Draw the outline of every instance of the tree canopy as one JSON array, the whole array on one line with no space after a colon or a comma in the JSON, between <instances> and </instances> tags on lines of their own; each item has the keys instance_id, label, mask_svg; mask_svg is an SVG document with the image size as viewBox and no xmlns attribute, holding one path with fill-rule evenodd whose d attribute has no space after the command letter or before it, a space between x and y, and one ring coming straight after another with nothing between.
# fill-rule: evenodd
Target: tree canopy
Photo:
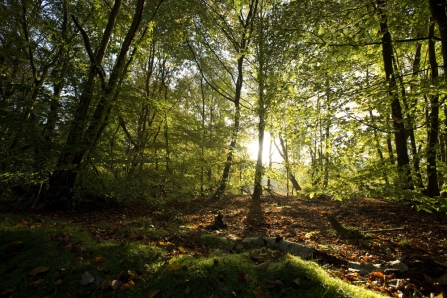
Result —
<instances>
[{"instance_id":1,"label":"tree canopy","mask_svg":"<svg viewBox=\"0 0 447 298\"><path fill-rule=\"evenodd\" d=\"M3 1L0 8L0 186L4 192L13 191L32 205L42 201L49 206L66 208L90 200L100 204L112 198L155 200L164 198L185 199L198 196L211 196L218 200L226 193L251 193L255 201L264 192L288 192L326 193L338 199L360 196L403 197L418 201L422 208L447 210L442 194L447 187L447 107L446 103L447 20L445 0L301 1L257 0L227 1L147 1L143 0L123 1L24 1ZM255 141L260 153L252 161L247 146ZM279 152L280 159L272 160L273 151Z\"/></svg>"}]
</instances>

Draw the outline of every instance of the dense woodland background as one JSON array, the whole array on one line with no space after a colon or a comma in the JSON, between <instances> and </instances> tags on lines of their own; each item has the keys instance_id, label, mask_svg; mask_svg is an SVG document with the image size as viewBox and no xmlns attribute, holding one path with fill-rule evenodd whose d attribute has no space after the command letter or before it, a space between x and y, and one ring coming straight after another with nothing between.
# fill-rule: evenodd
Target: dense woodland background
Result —
<instances>
[{"instance_id":1,"label":"dense woodland background","mask_svg":"<svg viewBox=\"0 0 447 298\"><path fill-rule=\"evenodd\" d=\"M445 0L374 0L319 0L279 1L275 0L209 1L120 0L44 1L3 1L0 5L0 185L4 196L12 196L31 206L42 203L61 209L89 201L104 205L111 200L158 200L165 198L184 200L199 196L211 196L217 199L223 195L250 191L255 199L269 188L269 178L286 186L286 193L304 191L311 194L326 193L340 200L360 195L416 199L422 208L447 210L447 203L439 195L447 186L447 107L446 102L447 20ZM257 161L250 160L247 145L255 139L260 141ZM263 158L263 151L271 152L280 151L281 159Z\"/></svg>"}]
</instances>

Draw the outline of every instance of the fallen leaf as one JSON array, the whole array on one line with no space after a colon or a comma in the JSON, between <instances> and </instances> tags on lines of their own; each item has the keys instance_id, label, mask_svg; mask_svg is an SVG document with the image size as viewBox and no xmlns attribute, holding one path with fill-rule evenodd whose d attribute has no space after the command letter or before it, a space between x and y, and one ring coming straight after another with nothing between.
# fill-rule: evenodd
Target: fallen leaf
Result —
<instances>
[{"instance_id":1,"label":"fallen leaf","mask_svg":"<svg viewBox=\"0 0 447 298\"><path fill-rule=\"evenodd\" d=\"M36 276L37 274L44 273L45 273L50 270L49 269L48 267L40 266L36 268L29 273L30 276Z\"/></svg>"},{"instance_id":2,"label":"fallen leaf","mask_svg":"<svg viewBox=\"0 0 447 298\"><path fill-rule=\"evenodd\" d=\"M372 277L379 278L383 278L384 276L385 275L381 272L371 272L370 274L370 278L374 278Z\"/></svg>"},{"instance_id":3,"label":"fallen leaf","mask_svg":"<svg viewBox=\"0 0 447 298\"><path fill-rule=\"evenodd\" d=\"M40 285L46 280L43 279L39 279L31 283L31 286L35 288L36 288Z\"/></svg>"},{"instance_id":4,"label":"fallen leaf","mask_svg":"<svg viewBox=\"0 0 447 298\"><path fill-rule=\"evenodd\" d=\"M131 280L130 281L121 285L120 289L126 291L124 290L128 290L131 289L135 287L135 283Z\"/></svg>"},{"instance_id":5,"label":"fallen leaf","mask_svg":"<svg viewBox=\"0 0 447 298\"><path fill-rule=\"evenodd\" d=\"M301 286L301 280L298 278L294 279L293 281L296 285Z\"/></svg>"},{"instance_id":6,"label":"fallen leaf","mask_svg":"<svg viewBox=\"0 0 447 298\"><path fill-rule=\"evenodd\" d=\"M160 291L158 290L151 290L148 294L147 298L152 298L157 295Z\"/></svg>"},{"instance_id":7,"label":"fallen leaf","mask_svg":"<svg viewBox=\"0 0 447 298\"><path fill-rule=\"evenodd\" d=\"M96 263L103 262L107 259L106 258L102 256L99 256L95 257L94 262Z\"/></svg>"},{"instance_id":8,"label":"fallen leaf","mask_svg":"<svg viewBox=\"0 0 447 298\"><path fill-rule=\"evenodd\" d=\"M180 263L176 262L171 262L173 263L169 263L168 268L170 270L177 270L182 268L182 265Z\"/></svg>"},{"instance_id":9,"label":"fallen leaf","mask_svg":"<svg viewBox=\"0 0 447 298\"><path fill-rule=\"evenodd\" d=\"M185 249L181 246L179 246L178 249L181 253L186 253L187 252L186 249Z\"/></svg>"},{"instance_id":10,"label":"fallen leaf","mask_svg":"<svg viewBox=\"0 0 447 298\"><path fill-rule=\"evenodd\" d=\"M113 280L111 284L112 289L115 290L119 289L123 283L119 280Z\"/></svg>"},{"instance_id":11,"label":"fallen leaf","mask_svg":"<svg viewBox=\"0 0 447 298\"><path fill-rule=\"evenodd\" d=\"M62 284L62 280L60 279L58 280L53 283L55 285L53 286L57 286L61 284Z\"/></svg>"},{"instance_id":12,"label":"fallen leaf","mask_svg":"<svg viewBox=\"0 0 447 298\"><path fill-rule=\"evenodd\" d=\"M23 242L21 241L15 241L17 242L12 242L11 245L11 247L16 247L24 245L23 244Z\"/></svg>"},{"instance_id":13,"label":"fallen leaf","mask_svg":"<svg viewBox=\"0 0 447 298\"><path fill-rule=\"evenodd\" d=\"M268 292L263 290L259 287L258 287L253 291L255 298L267 298L269 297L269 293Z\"/></svg>"},{"instance_id":14,"label":"fallen leaf","mask_svg":"<svg viewBox=\"0 0 447 298\"><path fill-rule=\"evenodd\" d=\"M283 283L281 281L277 280L273 280L265 279L265 281L268 285L275 286L273 287L283 285Z\"/></svg>"},{"instance_id":15,"label":"fallen leaf","mask_svg":"<svg viewBox=\"0 0 447 298\"><path fill-rule=\"evenodd\" d=\"M191 290L189 286L185 288L184 293L185 294L187 295L190 294Z\"/></svg>"},{"instance_id":16,"label":"fallen leaf","mask_svg":"<svg viewBox=\"0 0 447 298\"><path fill-rule=\"evenodd\" d=\"M134 239L138 237L139 236L135 233L133 232L129 235L129 239Z\"/></svg>"},{"instance_id":17,"label":"fallen leaf","mask_svg":"<svg viewBox=\"0 0 447 298\"><path fill-rule=\"evenodd\" d=\"M8 289L2 292L0 292L0 297L9 297L13 295L17 290L17 288L15 287Z\"/></svg>"},{"instance_id":18,"label":"fallen leaf","mask_svg":"<svg viewBox=\"0 0 447 298\"><path fill-rule=\"evenodd\" d=\"M271 262L265 262L260 264L259 264L254 267L258 270L265 270L269 267L270 263Z\"/></svg>"},{"instance_id":19,"label":"fallen leaf","mask_svg":"<svg viewBox=\"0 0 447 298\"><path fill-rule=\"evenodd\" d=\"M129 279L131 280L135 280L139 275L136 271L132 270L128 270Z\"/></svg>"},{"instance_id":20,"label":"fallen leaf","mask_svg":"<svg viewBox=\"0 0 447 298\"><path fill-rule=\"evenodd\" d=\"M108 279L106 279L102 281L101 285L101 289L103 290L109 287L110 285L111 287L111 281Z\"/></svg>"},{"instance_id":21,"label":"fallen leaf","mask_svg":"<svg viewBox=\"0 0 447 298\"><path fill-rule=\"evenodd\" d=\"M94 278L89 272L85 271L81 278L81 285L83 285L83 286L93 282L94 280Z\"/></svg>"}]
</instances>

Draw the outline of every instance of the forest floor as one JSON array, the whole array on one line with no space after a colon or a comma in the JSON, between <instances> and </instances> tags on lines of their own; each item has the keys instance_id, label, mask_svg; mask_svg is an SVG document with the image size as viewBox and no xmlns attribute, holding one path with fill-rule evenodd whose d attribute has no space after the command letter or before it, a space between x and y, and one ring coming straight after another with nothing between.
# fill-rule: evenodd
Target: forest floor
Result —
<instances>
[{"instance_id":1,"label":"forest floor","mask_svg":"<svg viewBox=\"0 0 447 298\"><path fill-rule=\"evenodd\" d=\"M0 267L5 266L0 274L6 288L0 293L0 297L9 297L9 293L33 293L36 281L44 283L45 278L41 278L42 268L61 267L61 264L45 265L57 260L52 255L70 253L74 256L65 261L70 268L54 270L55 287L67 271L79 275L71 287L79 287L79 280L87 285L98 282L87 270L93 274L104 275L108 270L110 275L124 266L142 273L150 269L157 276L163 274L160 268L183 270L177 279L186 274L179 258L185 256L191 257L212 256L216 251L220 251L220 256L240 255L248 252L248 258L239 259L233 264L240 283L248 283L248 277L240 273L242 264L247 259L258 263L265 259L256 252L248 251L240 245L240 240L249 237L277 237L315 249L315 258L328 274L338 279L394 297L442 297L442 292L447 294L447 215L438 213L425 213L398 202L366 198L342 201L334 201L327 197L308 199L277 196L266 196L255 202L248 196L235 196L216 201L205 199L194 199L181 202L152 205L137 202L122 204L118 207L99 210L82 210L63 212L51 212L39 210L30 213L13 211L5 204L0 204L0 243ZM348 268L348 261L378 264L399 260L409 266L408 271L370 272L362 274ZM327 220L327 216L333 216L344 226L357 228L361 231L395 229L391 231L369 232L369 239L348 239L338 236ZM276 262L281 257L282 270L269 272L298 272L296 268L290 268L286 257L270 253L269 257ZM272 297L283 297L282 293L297 291L291 279L288 287L268 284L266 290L272 287L283 288ZM226 227L218 229L213 228L216 212L221 210ZM149 275L145 279L145 297L158 294L158 290L147 293L147 289L156 285ZM121 271L120 277L126 287L133 287L132 274L124 276ZM219 273L217 287L230 286L223 273ZM28 285L20 291L14 279L14 273L19 281L28 279ZM41 260L23 262L27 257L25 251L31 256L42 255ZM255 283L254 288L255 297L266 297L259 287ZM215 257L210 267L224 261L219 257ZM237 297L253 297L241 294L248 289L240 288ZM165 286L163 297L174 297ZM198 272L190 263L192 277ZM62 292L56 288L52 293L60 296ZM262 274L255 270L251 276ZM172 277L166 276L168 285ZM87 290L83 288L80 293L86 294ZM38 247L41 242L40 252L35 251ZM106 282L100 281L101 289ZM315 297L308 293L303 296ZM42 256L50 254L49 259ZM190 289L186 286L184 294Z\"/></svg>"},{"instance_id":2,"label":"forest floor","mask_svg":"<svg viewBox=\"0 0 447 298\"><path fill-rule=\"evenodd\" d=\"M351 200L337 201L327 197L304 199L277 196L271 197L264 197L258 202L254 201L248 196L230 198L217 202L197 200L191 201L184 215L193 224L199 227L212 224L214 212L221 210L224 214L224 221L228 227L221 231L224 236L234 239L257 236L281 237L289 241L303 244L316 250L321 264L327 263L333 266L328 270L331 274L354 284L367 284L369 288L395 295L397 290L404 288L413 288L416 293L425 295L442 293L447 294L447 215L440 213L429 213L417 210L411 206L399 202L379 199L361 198ZM346 267L348 261L382 264L399 259L410 267L408 271L385 275L374 273L362 276ZM326 218L333 215L344 227L354 227L362 231L396 229L392 231L369 232L370 239L344 239L336 234Z\"/></svg>"}]
</instances>

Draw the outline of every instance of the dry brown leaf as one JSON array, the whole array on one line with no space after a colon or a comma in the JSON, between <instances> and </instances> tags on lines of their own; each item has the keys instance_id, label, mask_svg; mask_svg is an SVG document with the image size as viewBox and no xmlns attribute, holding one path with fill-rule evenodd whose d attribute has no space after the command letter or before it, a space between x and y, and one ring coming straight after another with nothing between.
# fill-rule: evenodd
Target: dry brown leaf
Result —
<instances>
[{"instance_id":1,"label":"dry brown leaf","mask_svg":"<svg viewBox=\"0 0 447 298\"><path fill-rule=\"evenodd\" d=\"M300 278L297 278L292 281L296 284L296 285L301 286L301 282Z\"/></svg>"},{"instance_id":2,"label":"dry brown leaf","mask_svg":"<svg viewBox=\"0 0 447 298\"><path fill-rule=\"evenodd\" d=\"M39 279L31 283L31 286L35 288L36 288L40 285L46 280L43 279Z\"/></svg>"},{"instance_id":3,"label":"dry brown leaf","mask_svg":"<svg viewBox=\"0 0 447 298\"><path fill-rule=\"evenodd\" d=\"M263 290L259 287L258 287L253 291L255 298L267 298L269 297L269 293L268 292Z\"/></svg>"},{"instance_id":4,"label":"dry brown leaf","mask_svg":"<svg viewBox=\"0 0 447 298\"><path fill-rule=\"evenodd\" d=\"M23 245L23 242L21 241L15 241L17 242L12 242L11 245L11 247L17 247Z\"/></svg>"},{"instance_id":5,"label":"dry brown leaf","mask_svg":"<svg viewBox=\"0 0 447 298\"><path fill-rule=\"evenodd\" d=\"M158 290L151 290L148 294L147 298L152 298L156 296L160 291Z\"/></svg>"},{"instance_id":6,"label":"dry brown leaf","mask_svg":"<svg viewBox=\"0 0 447 298\"><path fill-rule=\"evenodd\" d=\"M9 297L13 295L17 290L17 288L15 287L8 289L2 292L0 292L0 297Z\"/></svg>"},{"instance_id":7,"label":"dry brown leaf","mask_svg":"<svg viewBox=\"0 0 447 298\"><path fill-rule=\"evenodd\" d=\"M55 285L53 286L57 286L61 284L62 284L62 280L60 279L58 280L53 283Z\"/></svg>"},{"instance_id":8,"label":"dry brown leaf","mask_svg":"<svg viewBox=\"0 0 447 298\"><path fill-rule=\"evenodd\" d=\"M45 273L49 271L49 268L48 267L40 266L36 268L29 273L30 276L36 276L36 275L41 273Z\"/></svg>"},{"instance_id":9,"label":"dry brown leaf","mask_svg":"<svg viewBox=\"0 0 447 298\"><path fill-rule=\"evenodd\" d=\"M131 289L135 287L135 283L131 280L130 281L121 285L120 289L124 291L127 290Z\"/></svg>"},{"instance_id":10,"label":"dry brown leaf","mask_svg":"<svg viewBox=\"0 0 447 298\"><path fill-rule=\"evenodd\" d=\"M111 287L111 281L108 279L106 279L102 281L101 285L101 289L103 290L109 287L110 285Z\"/></svg>"},{"instance_id":11,"label":"dry brown leaf","mask_svg":"<svg viewBox=\"0 0 447 298\"><path fill-rule=\"evenodd\" d=\"M371 272L370 274L370 278L383 278L384 276L385 275L381 272L377 271L378 272Z\"/></svg>"},{"instance_id":12,"label":"dry brown leaf","mask_svg":"<svg viewBox=\"0 0 447 298\"><path fill-rule=\"evenodd\" d=\"M128 270L129 279L131 280L135 280L139 275L136 271L132 270Z\"/></svg>"},{"instance_id":13,"label":"dry brown leaf","mask_svg":"<svg viewBox=\"0 0 447 298\"><path fill-rule=\"evenodd\" d=\"M185 288L184 292L186 295L190 294L191 290L189 286Z\"/></svg>"},{"instance_id":14,"label":"dry brown leaf","mask_svg":"<svg viewBox=\"0 0 447 298\"><path fill-rule=\"evenodd\" d=\"M113 280L111 284L112 289L115 290L119 289L123 283L119 280Z\"/></svg>"},{"instance_id":15,"label":"dry brown leaf","mask_svg":"<svg viewBox=\"0 0 447 298\"><path fill-rule=\"evenodd\" d=\"M270 263L271 262L265 262L260 264L259 264L254 267L258 270L265 270L269 267Z\"/></svg>"},{"instance_id":16,"label":"dry brown leaf","mask_svg":"<svg viewBox=\"0 0 447 298\"><path fill-rule=\"evenodd\" d=\"M107 259L106 258L102 256L99 256L95 257L94 262L96 263L103 262Z\"/></svg>"}]
</instances>

